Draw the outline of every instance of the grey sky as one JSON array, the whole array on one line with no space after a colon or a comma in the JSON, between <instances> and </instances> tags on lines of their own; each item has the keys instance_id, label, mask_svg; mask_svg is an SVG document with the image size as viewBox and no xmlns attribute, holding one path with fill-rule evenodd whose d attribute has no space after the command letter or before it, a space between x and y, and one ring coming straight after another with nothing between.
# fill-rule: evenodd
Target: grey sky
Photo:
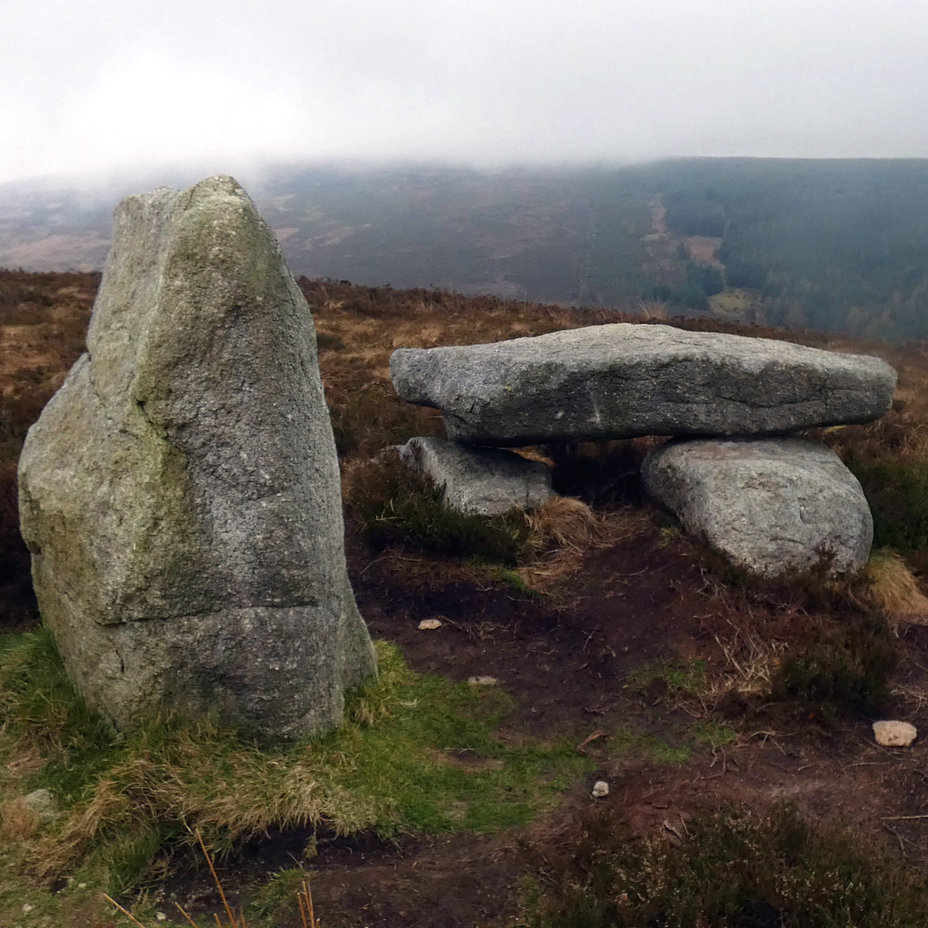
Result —
<instances>
[{"instance_id":1,"label":"grey sky","mask_svg":"<svg viewBox=\"0 0 928 928\"><path fill-rule=\"evenodd\" d=\"M488 165L588 160L618 161L668 155L928 156L928 4L915 0L485 0L346 0L315 2L222 0L6 0L0 37L0 181L63 171L105 171L114 167L194 161L209 170L235 170L250 162L282 158L439 159Z\"/></svg>"}]
</instances>

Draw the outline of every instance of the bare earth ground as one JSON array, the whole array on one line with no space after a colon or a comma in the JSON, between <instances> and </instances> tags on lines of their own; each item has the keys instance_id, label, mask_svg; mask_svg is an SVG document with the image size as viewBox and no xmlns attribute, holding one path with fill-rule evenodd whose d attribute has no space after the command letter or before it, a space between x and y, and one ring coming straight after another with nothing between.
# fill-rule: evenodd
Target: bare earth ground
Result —
<instances>
[{"instance_id":1,"label":"bare earth ground","mask_svg":"<svg viewBox=\"0 0 928 928\"><path fill-rule=\"evenodd\" d=\"M575 819L592 805L619 804L637 832L675 837L692 813L732 803L761 809L782 798L796 802L813 821L838 822L922 867L928 867L928 749L922 742L909 749L878 748L865 719L829 725L781 706L736 706L727 719L738 734L731 743L698 745L679 763L614 753L613 742L632 726L672 745L685 743L702 708L665 692L660 681L639 693L627 687L629 673L645 665L696 659L705 661L710 675L732 669L722 647L762 625L787 635L790 623L804 621L799 608L774 602L732 593L707 576L699 548L679 537L663 548L654 523L641 535L584 556L580 569L541 601L487 582L484 586L456 578L448 564L416 565L427 572L420 587L408 586L408 558L388 554L374 559L356 542L348 550L358 602L374 636L398 642L413 669L463 680L473 676L495 676L518 706L501 737L573 735L578 749L596 762L594 772L570 789L560 808L520 833L403 838L387 843L372 837L319 841L319 854L312 862L314 899L327 924L439 928L517 924L520 886L529 869L527 861L568 839ZM928 716L921 693L928 692L928 628L911 626L898 638L903 657L897 677L897 715L924 729ZM307 835L274 836L222 870L228 884L241 887L297 860ZM218 901L202 873L200 878L164 889L205 912L215 910ZM611 784L607 799L592 800L589 788L600 778ZM417 629L422 618L440 618L442 627L428 632Z\"/></svg>"},{"instance_id":2,"label":"bare earth ground","mask_svg":"<svg viewBox=\"0 0 928 928\"><path fill-rule=\"evenodd\" d=\"M663 549L638 537L584 557L580 570L542 603L502 592L440 582L415 593L403 590L402 563L385 557L354 578L360 605L375 635L399 642L413 668L461 679L476 675L497 676L520 708L510 723L513 736L520 732L546 737L570 731L598 765L588 781L576 784L553 819L538 823L529 834L416 841L397 849L333 851L338 866L329 866L329 851L322 851L316 889L320 909L350 921L361 909L368 924L441 926L506 923L521 873L524 844L554 843L591 799L588 791L596 778L611 783L607 802L621 804L637 831L672 834L694 810L732 802L761 807L780 797L794 800L816 820L835 820L886 841L895 851L926 865L928 819L903 817L925 814L928 791L925 745L895 750L876 747L865 720L824 728L817 721L760 705L739 716L736 742L719 747L703 746L681 765L611 757L610 737L630 724L673 742L694 720L662 691L633 693L625 685L629 672L647 663L700 658L712 669L727 664L718 641L733 639L731 594L705 579L698 550L681 538ZM924 692L928 679L928 629L912 627L899 640L905 656L897 683L909 693ZM743 602L745 626L767 623L785 628L804 617L771 605ZM899 695L900 714L920 727L928 722L921 697ZM417 631L419 619L437 617L445 624L434 632ZM582 740L599 732L604 735L583 746Z\"/></svg>"},{"instance_id":3,"label":"bare earth ground","mask_svg":"<svg viewBox=\"0 0 928 928\"><path fill-rule=\"evenodd\" d=\"M517 924L520 886L528 872L545 881L535 860L564 843L581 812L621 806L637 832L674 838L694 812L729 802L761 808L780 798L793 799L813 820L841 822L926 871L928 859L928 743L919 741L909 750L876 747L866 718L831 720L752 694L775 666L777 646L811 618L808 599L788 587L734 584L700 546L679 535L668 518L636 497L633 480L625 492L598 508L604 539L533 583L541 592L527 591L486 569L393 546L379 552L367 548L348 514L346 555L359 606L374 636L397 642L413 669L461 680L477 676L495 677L516 706L500 734L504 739L569 737L595 764L590 776L570 788L559 807L522 830L490 835L405 836L384 842L371 835L336 840L320 837L311 885L324 925L442 928ZM566 318L542 307L515 309L494 300L461 304L451 295L435 306L419 293L416 312L399 292L305 284L320 334L321 364L336 422L354 422L338 405L376 393L385 384L387 355L394 345L461 343L562 327ZM892 714L928 731L928 626L901 625ZM306 834L275 835L243 849L220 868L226 884L246 894L276 870L299 863ZM50 349L56 338L53 323L6 327L5 372L42 370L56 384L73 358ZM203 871L173 876L154 893L185 903L194 913L217 911L217 900ZM928 378L923 346L902 350L875 346L900 367L903 402L915 403ZM706 684L696 693L675 687L661 668L698 666ZM360 434L342 464L347 471L386 442ZM417 410L409 423L392 399L398 430L418 426L436 430L435 415ZM593 801L589 789L598 778L610 783L609 797ZM22 603L7 608L4 622L23 625ZM87 278L79 308L84 314L96 281ZM903 414L897 409L883 428L889 437ZM418 630L421 619L439 618L435 631ZM6 402L19 389L6 380L2 394Z\"/></svg>"}]
</instances>

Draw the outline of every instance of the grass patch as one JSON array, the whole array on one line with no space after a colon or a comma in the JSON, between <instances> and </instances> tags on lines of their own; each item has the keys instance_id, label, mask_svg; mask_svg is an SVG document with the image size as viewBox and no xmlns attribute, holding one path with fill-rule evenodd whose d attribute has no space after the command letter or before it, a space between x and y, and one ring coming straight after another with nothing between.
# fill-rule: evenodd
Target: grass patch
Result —
<instances>
[{"instance_id":1,"label":"grass patch","mask_svg":"<svg viewBox=\"0 0 928 928\"><path fill-rule=\"evenodd\" d=\"M343 727L326 737L265 751L210 723L188 724L168 719L121 738L85 708L70 688L47 632L10 637L0 657L0 702L5 712L0 747L9 771L2 782L2 798L7 802L41 785L52 788L62 809L58 818L42 827L18 854L19 876L27 869L48 880L80 872L83 879L110 892L122 892L164 867L171 855L191 846L195 829L201 833L211 854L222 854L269 829L319 829L338 836L372 830L384 836L403 832L492 831L526 823L589 765L569 744L504 746L493 733L511 706L499 688L479 688L409 671L395 646L379 643L380 679L351 696Z\"/></svg>"},{"instance_id":2,"label":"grass patch","mask_svg":"<svg viewBox=\"0 0 928 928\"><path fill-rule=\"evenodd\" d=\"M501 516L487 517L462 513L443 504L441 489L424 476L407 467L395 452L387 452L373 460L359 465L352 473L347 492L348 504L358 516L363 537L372 547L381 548L393 543L401 543L430 553L515 565L525 552L530 532L525 515L517 510Z\"/></svg>"},{"instance_id":3,"label":"grass patch","mask_svg":"<svg viewBox=\"0 0 928 928\"><path fill-rule=\"evenodd\" d=\"M708 718L698 723L694 731L694 739L697 743L706 744L713 748L723 747L736 741L738 736L736 731L728 725L711 718Z\"/></svg>"},{"instance_id":4,"label":"grass patch","mask_svg":"<svg viewBox=\"0 0 928 928\"><path fill-rule=\"evenodd\" d=\"M534 862L537 869L546 875L544 892L536 885L528 904L530 928L691 928L699 926L722 928L906 928L926 924L928 905L925 882L878 852L835 830L812 828L794 808L780 805L764 816L731 810L689 821L676 845L661 838L641 839L634 834L620 812L597 808L583 817L578 835L571 844Z\"/></svg>"},{"instance_id":5,"label":"grass patch","mask_svg":"<svg viewBox=\"0 0 928 928\"><path fill-rule=\"evenodd\" d=\"M691 746L685 743L674 743L664 739L626 726L613 733L610 738L611 748L610 753L615 759L657 764L676 765L686 763L690 758L692 753Z\"/></svg>"},{"instance_id":6,"label":"grass patch","mask_svg":"<svg viewBox=\"0 0 928 928\"><path fill-rule=\"evenodd\" d=\"M292 915L295 907L294 902L308 884L308 872L300 867L291 867L277 872L257 893L252 905L252 911L260 918L269 920L273 924L279 924Z\"/></svg>"},{"instance_id":7,"label":"grass patch","mask_svg":"<svg viewBox=\"0 0 928 928\"><path fill-rule=\"evenodd\" d=\"M679 696L699 696L706 690L706 660L690 659L646 664L631 670L626 679L626 686L634 692L659 695L663 693Z\"/></svg>"}]
</instances>

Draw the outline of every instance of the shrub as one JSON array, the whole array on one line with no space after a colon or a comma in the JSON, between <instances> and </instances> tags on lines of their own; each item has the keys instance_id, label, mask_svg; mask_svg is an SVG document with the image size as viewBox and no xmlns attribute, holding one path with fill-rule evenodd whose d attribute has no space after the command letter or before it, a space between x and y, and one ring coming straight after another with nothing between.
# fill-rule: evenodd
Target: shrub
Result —
<instances>
[{"instance_id":1,"label":"shrub","mask_svg":"<svg viewBox=\"0 0 928 928\"><path fill-rule=\"evenodd\" d=\"M791 806L778 806L764 816L729 810L689 821L677 845L659 838L637 839L625 819L599 809L582 819L579 838L557 858L545 857L539 864L550 889L530 902L530 928L695 928L847 928L905 928L925 924L928 913L924 881L843 834L831 829L814 830Z\"/></svg>"},{"instance_id":2,"label":"shrub","mask_svg":"<svg viewBox=\"0 0 928 928\"><path fill-rule=\"evenodd\" d=\"M928 547L928 462L920 460L880 458L866 463L859 455L849 454L846 462L861 484L869 501L874 521L874 544L878 547L887 547L904 553Z\"/></svg>"},{"instance_id":3,"label":"shrub","mask_svg":"<svg viewBox=\"0 0 928 928\"><path fill-rule=\"evenodd\" d=\"M796 634L772 681L774 697L796 700L803 708L827 718L844 711L873 713L885 705L889 697L888 677L895 665L895 649L885 620L870 614L849 611L841 616L810 616Z\"/></svg>"},{"instance_id":4,"label":"shrub","mask_svg":"<svg viewBox=\"0 0 928 928\"><path fill-rule=\"evenodd\" d=\"M529 536L529 526L524 515L516 510L502 516L488 517L462 513L446 506L442 500L442 491L424 476L408 468L394 451L387 451L374 460L354 468L347 493L348 502L359 518L362 535L371 545L381 548L393 543L401 543L437 554L472 558L515 565L526 548Z\"/></svg>"}]
</instances>

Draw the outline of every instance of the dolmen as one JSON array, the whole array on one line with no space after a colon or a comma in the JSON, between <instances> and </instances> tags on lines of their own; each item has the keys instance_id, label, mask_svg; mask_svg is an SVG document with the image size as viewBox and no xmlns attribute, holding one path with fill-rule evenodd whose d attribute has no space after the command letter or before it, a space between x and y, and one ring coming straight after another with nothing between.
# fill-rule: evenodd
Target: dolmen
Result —
<instances>
[{"instance_id":1,"label":"dolmen","mask_svg":"<svg viewBox=\"0 0 928 928\"><path fill-rule=\"evenodd\" d=\"M823 565L831 574L856 570L866 562L872 541L872 518L860 485L835 454L816 442L789 436L807 428L867 422L879 418L890 408L896 383L896 372L880 358L829 352L782 341L718 333L690 332L663 325L621 323L575 329L484 345L395 350L390 363L394 388L407 401L440 409L455 454L476 446L510 448L542 443L611 440L650 435L670 436L673 440L647 454L642 471L643 485L654 498L674 512L688 531L702 538L736 564L764 577Z\"/></svg>"},{"instance_id":2,"label":"dolmen","mask_svg":"<svg viewBox=\"0 0 928 928\"><path fill-rule=\"evenodd\" d=\"M314 327L307 304L279 253L274 237L241 187L230 177L212 177L186 191L162 190L124 200L115 211L113 240L82 355L27 436L19 468L21 529L32 555L34 584L42 615L83 698L121 729L134 727L162 712L219 719L265 740L291 738L332 729L342 721L345 691L376 673L375 653L349 584L345 561L339 468L318 366Z\"/></svg>"}]
</instances>

